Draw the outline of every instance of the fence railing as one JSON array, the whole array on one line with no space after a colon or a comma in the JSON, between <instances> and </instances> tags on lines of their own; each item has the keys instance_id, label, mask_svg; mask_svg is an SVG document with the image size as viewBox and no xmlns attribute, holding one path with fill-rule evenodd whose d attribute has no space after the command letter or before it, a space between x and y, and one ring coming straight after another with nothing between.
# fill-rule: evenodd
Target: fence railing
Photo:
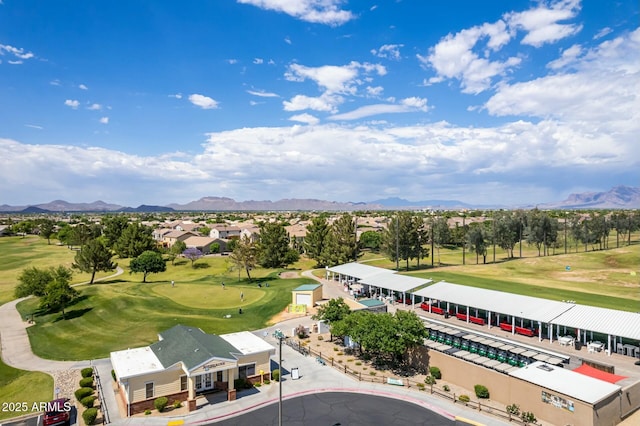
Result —
<instances>
[{"instance_id":1,"label":"fence railing","mask_svg":"<svg viewBox=\"0 0 640 426\"><path fill-rule=\"evenodd\" d=\"M109 424L110 422L107 405L104 395L103 389L97 368L94 366L92 366L96 385L96 390L97 390L100 402L100 409L102 412L102 424Z\"/></svg>"},{"instance_id":2,"label":"fence railing","mask_svg":"<svg viewBox=\"0 0 640 426\"><path fill-rule=\"evenodd\" d=\"M459 395L454 392L447 392L430 385L420 382L404 378L400 381L384 375L380 376L376 373L363 375L361 371L350 368L346 364L338 362L332 357L304 346L294 339L288 339L284 342L289 346L306 356L310 355L316 357L317 361L334 368L360 381L374 383L388 384L394 386L402 385L404 387L411 388L429 393L448 400L455 404L463 404L466 406L520 425L524 425L524 422L517 416L509 413L505 410L491 406L487 404L483 404L480 400L464 402L459 400Z\"/></svg>"}]
</instances>

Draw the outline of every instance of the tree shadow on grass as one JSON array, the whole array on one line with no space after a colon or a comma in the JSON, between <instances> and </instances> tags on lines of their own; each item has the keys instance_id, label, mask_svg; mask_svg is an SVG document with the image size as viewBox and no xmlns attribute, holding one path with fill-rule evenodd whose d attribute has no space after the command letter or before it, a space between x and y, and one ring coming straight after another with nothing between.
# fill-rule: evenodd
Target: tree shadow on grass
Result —
<instances>
[{"instance_id":1,"label":"tree shadow on grass","mask_svg":"<svg viewBox=\"0 0 640 426\"><path fill-rule=\"evenodd\" d=\"M194 263L192 267L195 269L206 269L211 267L209 264L205 263Z\"/></svg>"},{"instance_id":2,"label":"tree shadow on grass","mask_svg":"<svg viewBox=\"0 0 640 426\"><path fill-rule=\"evenodd\" d=\"M100 285L109 284L114 284L123 283L128 282L122 279L109 279L111 280L107 280L97 281L92 284L88 284L88 286Z\"/></svg>"},{"instance_id":3,"label":"tree shadow on grass","mask_svg":"<svg viewBox=\"0 0 640 426\"><path fill-rule=\"evenodd\" d=\"M88 308L81 309L77 309L72 311L66 311L64 317L60 312L60 315L55 319L51 322L55 323L59 321L65 320L69 320L81 317L82 316L93 309L92 307L88 307Z\"/></svg>"}]
</instances>

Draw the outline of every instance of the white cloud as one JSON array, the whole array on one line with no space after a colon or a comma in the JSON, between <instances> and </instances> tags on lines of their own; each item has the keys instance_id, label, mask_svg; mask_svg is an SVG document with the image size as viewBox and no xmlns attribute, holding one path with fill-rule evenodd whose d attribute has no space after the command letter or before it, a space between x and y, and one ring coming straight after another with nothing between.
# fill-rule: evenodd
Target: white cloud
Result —
<instances>
[{"instance_id":1,"label":"white cloud","mask_svg":"<svg viewBox=\"0 0 640 426\"><path fill-rule=\"evenodd\" d=\"M340 96L325 93L318 97L311 97L303 95L297 95L293 97L288 101L283 101L283 106L285 111L298 111L308 109L319 111L337 112L337 106L343 102L344 98Z\"/></svg>"},{"instance_id":2,"label":"white cloud","mask_svg":"<svg viewBox=\"0 0 640 426\"><path fill-rule=\"evenodd\" d=\"M366 74L376 73L381 76L386 75L386 68L380 64L361 63L353 61L347 65L341 66L328 65L317 67L309 67L297 64L290 64L284 77L289 81L302 82L308 79L313 81L322 89L329 93L351 94L355 94L357 90L356 86L364 83L358 78L362 72Z\"/></svg>"},{"instance_id":3,"label":"white cloud","mask_svg":"<svg viewBox=\"0 0 640 426\"><path fill-rule=\"evenodd\" d=\"M305 123L310 125L314 125L318 123L319 119L318 118L307 113L302 113L304 114L295 115L290 117L289 120L291 121L295 121Z\"/></svg>"},{"instance_id":4,"label":"white cloud","mask_svg":"<svg viewBox=\"0 0 640 426\"><path fill-rule=\"evenodd\" d=\"M263 64L264 62L265 61L261 58L254 58L253 63L256 64Z\"/></svg>"},{"instance_id":5,"label":"white cloud","mask_svg":"<svg viewBox=\"0 0 640 426\"><path fill-rule=\"evenodd\" d=\"M18 65L23 64L23 61L21 60L8 60L8 63L12 65Z\"/></svg>"},{"instance_id":6,"label":"white cloud","mask_svg":"<svg viewBox=\"0 0 640 426\"><path fill-rule=\"evenodd\" d=\"M182 99L183 95L180 93L175 93L177 94L172 94L168 95L169 97L177 99Z\"/></svg>"},{"instance_id":7,"label":"white cloud","mask_svg":"<svg viewBox=\"0 0 640 426\"><path fill-rule=\"evenodd\" d=\"M582 29L582 25L563 23L558 22L569 20L576 17L580 10L580 0L557 0L548 2L541 2L538 7L522 12L515 12L505 15L505 19L509 24L509 26L515 29L522 29L527 33L521 42L523 44L531 45L535 47L539 47L547 43L552 43L575 34Z\"/></svg>"},{"instance_id":8,"label":"white cloud","mask_svg":"<svg viewBox=\"0 0 640 426\"><path fill-rule=\"evenodd\" d=\"M109 122L109 117L101 117L99 121L102 124L108 124Z\"/></svg>"},{"instance_id":9,"label":"white cloud","mask_svg":"<svg viewBox=\"0 0 640 426\"><path fill-rule=\"evenodd\" d=\"M211 98L200 94L190 94L188 100L193 104L203 109L218 109L218 102Z\"/></svg>"},{"instance_id":10,"label":"white cloud","mask_svg":"<svg viewBox=\"0 0 640 426\"><path fill-rule=\"evenodd\" d=\"M598 33L593 36L593 39L596 40L601 38L604 37L609 34L613 31L612 29L608 27L603 27Z\"/></svg>"},{"instance_id":11,"label":"white cloud","mask_svg":"<svg viewBox=\"0 0 640 426\"><path fill-rule=\"evenodd\" d=\"M248 4L267 10L272 10L284 13L301 20L309 22L336 26L344 24L355 17L350 11L341 10L339 6L344 1L340 0L238 0L239 3Z\"/></svg>"},{"instance_id":12,"label":"white cloud","mask_svg":"<svg viewBox=\"0 0 640 426\"><path fill-rule=\"evenodd\" d=\"M24 60L33 58L34 54L26 51L22 48L17 48L13 46L9 45L0 44L0 57L8 53L20 59Z\"/></svg>"},{"instance_id":13,"label":"white cloud","mask_svg":"<svg viewBox=\"0 0 640 426\"><path fill-rule=\"evenodd\" d=\"M65 105L70 107L73 109L77 109L79 105L80 104L78 100L74 100L66 99L64 103Z\"/></svg>"},{"instance_id":14,"label":"white cloud","mask_svg":"<svg viewBox=\"0 0 640 426\"><path fill-rule=\"evenodd\" d=\"M419 111L427 111L427 100L422 98L412 97L410 98L402 99L399 104L379 104L363 106L352 111L335 115L328 118L331 120L346 120L346 121L359 119L370 116L393 113L403 113Z\"/></svg>"},{"instance_id":15,"label":"white cloud","mask_svg":"<svg viewBox=\"0 0 640 426\"><path fill-rule=\"evenodd\" d=\"M263 90L257 90L259 91L251 90L247 90L247 94L248 93L255 96L262 97L278 97L280 96L276 94L271 92L267 92Z\"/></svg>"},{"instance_id":16,"label":"white cloud","mask_svg":"<svg viewBox=\"0 0 640 426\"><path fill-rule=\"evenodd\" d=\"M576 44L567 49L563 50L561 57L555 60L548 63L547 66L549 68L555 70L565 67L575 62L580 55L582 54L583 50L581 46Z\"/></svg>"},{"instance_id":17,"label":"white cloud","mask_svg":"<svg viewBox=\"0 0 640 426\"><path fill-rule=\"evenodd\" d=\"M86 108L89 110L101 110L103 108L101 104L95 103L91 104Z\"/></svg>"},{"instance_id":18,"label":"white cloud","mask_svg":"<svg viewBox=\"0 0 640 426\"><path fill-rule=\"evenodd\" d=\"M27 127L35 129L42 130L43 128L42 126L30 124L25 124L25 127Z\"/></svg>"},{"instance_id":19,"label":"white cloud","mask_svg":"<svg viewBox=\"0 0 640 426\"><path fill-rule=\"evenodd\" d=\"M61 83L59 79L55 79L49 82L51 83L48 84L55 86L61 86Z\"/></svg>"},{"instance_id":20,"label":"white cloud","mask_svg":"<svg viewBox=\"0 0 640 426\"><path fill-rule=\"evenodd\" d=\"M236 59L228 59L227 61L228 63L234 65L232 64L237 64L238 62L238 60Z\"/></svg>"},{"instance_id":21,"label":"white cloud","mask_svg":"<svg viewBox=\"0 0 640 426\"><path fill-rule=\"evenodd\" d=\"M86 85L82 84L81 84L77 87L80 88L82 90L88 90L88 87Z\"/></svg>"},{"instance_id":22,"label":"white cloud","mask_svg":"<svg viewBox=\"0 0 640 426\"><path fill-rule=\"evenodd\" d=\"M371 52L374 55L378 57L396 60L401 60L400 48L405 46L402 44L387 44L382 46L378 49L372 49Z\"/></svg>"},{"instance_id":23,"label":"white cloud","mask_svg":"<svg viewBox=\"0 0 640 426\"><path fill-rule=\"evenodd\" d=\"M378 86L374 87L370 86L367 86L366 89L368 95L374 97L380 96L382 93L384 89L382 86Z\"/></svg>"},{"instance_id":24,"label":"white cloud","mask_svg":"<svg viewBox=\"0 0 640 426\"><path fill-rule=\"evenodd\" d=\"M290 38L290 36L289 38L288 36L284 38L285 43L289 44L290 46L292 43L292 42Z\"/></svg>"}]
</instances>

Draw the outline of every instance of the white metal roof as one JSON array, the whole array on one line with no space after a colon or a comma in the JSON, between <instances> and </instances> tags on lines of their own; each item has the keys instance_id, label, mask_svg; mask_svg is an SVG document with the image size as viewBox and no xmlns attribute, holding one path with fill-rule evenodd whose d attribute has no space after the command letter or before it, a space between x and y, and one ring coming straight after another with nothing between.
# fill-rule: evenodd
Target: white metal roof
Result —
<instances>
[{"instance_id":1,"label":"white metal roof","mask_svg":"<svg viewBox=\"0 0 640 426\"><path fill-rule=\"evenodd\" d=\"M432 280L428 279L395 274L391 274L387 272L383 272L363 278L360 282L365 284L398 292L406 292L432 282Z\"/></svg>"},{"instance_id":2,"label":"white metal roof","mask_svg":"<svg viewBox=\"0 0 640 426\"><path fill-rule=\"evenodd\" d=\"M164 370L163 366L153 351L148 347L136 348L113 352L110 355L112 366L119 379L124 379L140 375Z\"/></svg>"},{"instance_id":3,"label":"white metal roof","mask_svg":"<svg viewBox=\"0 0 640 426\"><path fill-rule=\"evenodd\" d=\"M521 318L548 323L564 312L574 307L574 304L491 290L449 283L442 281L415 292L415 295L481 309L493 312L505 314Z\"/></svg>"},{"instance_id":4,"label":"white metal roof","mask_svg":"<svg viewBox=\"0 0 640 426\"><path fill-rule=\"evenodd\" d=\"M372 266L359 263L352 262L327 268L327 270L335 273L345 275L356 278L361 280L367 277L383 273L389 274L393 274L396 272L386 269Z\"/></svg>"},{"instance_id":5,"label":"white metal roof","mask_svg":"<svg viewBox=\"0 0 640 426\"><path fill-rule=\"evenodd\" d=\"M250 332L246 331L239 332L221 335L219 336L229 343L244 355L254 354L264 352L269 352L275 355L275 347L268 343L264 340Z\"/></svg>"},{"instance_id":6,"label":"white metal roof","mask_svg":"<svg viewBox=\"0 0 640 426\"><path fill-rule=\"evenodd\" d=\"M594 404L604 399L617 392L621 389L619 386L562 368L539 362L535 362L526 366L510 372L509 375L546 388L587 403Z\"/></svg>"},{"instance_id":7,"label":"white metal roof","mask_svg":"<svg viewBox=\"0 0 640 426\"><path fill-rule=\"evenodd\" d=\"M557 324L564 326L624 337L637 340L640 340L640 313L634 312L621 311L584 305L575 305L572 309L562 314L551 322Z\"/></svg>"}]
</instances>

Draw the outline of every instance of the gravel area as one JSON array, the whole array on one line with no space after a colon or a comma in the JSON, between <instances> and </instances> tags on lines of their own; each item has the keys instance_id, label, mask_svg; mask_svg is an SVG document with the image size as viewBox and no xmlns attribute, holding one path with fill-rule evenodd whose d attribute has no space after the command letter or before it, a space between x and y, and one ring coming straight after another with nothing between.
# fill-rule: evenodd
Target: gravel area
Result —
<instances>
[{"instance_id":1,"label":"gravel area","mask_svg":"<svg viewBox=\"0 0 640 426\"><path fill-rule=\"evenodd\" d=\"M74 394L75 390L79 388L79 382L81 378L80 370L63 370L61 371L48 372L54 379L54 387L58 392L57 398L67 397L75 403L75 398Z\"/></svg>"}]
</instances>

